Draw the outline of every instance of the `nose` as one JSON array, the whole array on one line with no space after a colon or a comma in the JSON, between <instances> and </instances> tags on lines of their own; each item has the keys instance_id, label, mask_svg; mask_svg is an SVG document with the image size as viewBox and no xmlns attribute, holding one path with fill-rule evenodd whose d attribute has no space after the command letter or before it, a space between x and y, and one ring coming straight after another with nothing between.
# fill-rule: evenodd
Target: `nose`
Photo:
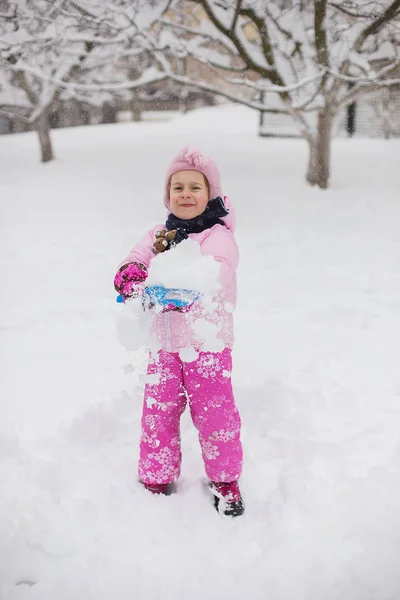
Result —
<instances>
[{"instance_id":1,"label":"nose","mask_svg":"<svg viewBox=\"0 0 400 600\"><path fill-rule=\"evenodd\" d=\"M182 198L190 197L190 191L188 190L182 190L181 195Z\"/></svg>"}]
</instances>

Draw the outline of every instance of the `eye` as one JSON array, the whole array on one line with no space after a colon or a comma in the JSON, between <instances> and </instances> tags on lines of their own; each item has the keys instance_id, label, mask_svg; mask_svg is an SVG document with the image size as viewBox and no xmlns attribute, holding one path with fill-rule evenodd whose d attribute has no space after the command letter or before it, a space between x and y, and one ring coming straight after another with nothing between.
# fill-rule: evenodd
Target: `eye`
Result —
<instances>
[{"instance_id":1,"label":"eye","mask_svg":"<svg viewBox=\"0 0 400 600\"><path fill-rule=\"evenodd\" d=\"M192 190L193 189L194 190L198 190L201 188L198 186L193 186Z\"/></svg>"}]
</instances>

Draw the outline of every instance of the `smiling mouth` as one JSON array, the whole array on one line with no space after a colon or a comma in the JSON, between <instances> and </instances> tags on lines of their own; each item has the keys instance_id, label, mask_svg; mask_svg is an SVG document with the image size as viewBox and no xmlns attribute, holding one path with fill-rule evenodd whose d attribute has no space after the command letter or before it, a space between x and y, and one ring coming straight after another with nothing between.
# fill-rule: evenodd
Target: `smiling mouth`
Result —
<instances>
[{"instance_id":1,"label":"smiling mouth","mask_svg":"<svg viewBox=\"0 0 400 600\"><path fill-rule=\"evenodd\" d=\"M193 204L182 204L179 206L184 207L192 207L195 205Z\"/></svg>"}]
</instances>

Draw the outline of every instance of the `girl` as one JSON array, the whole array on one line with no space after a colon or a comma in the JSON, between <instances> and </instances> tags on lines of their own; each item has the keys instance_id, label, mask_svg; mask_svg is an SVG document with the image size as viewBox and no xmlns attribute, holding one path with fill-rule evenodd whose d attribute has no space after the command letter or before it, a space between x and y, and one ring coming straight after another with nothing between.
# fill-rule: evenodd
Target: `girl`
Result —
<instances>
[{"instance_id":1,"label":"girl","mask_svg":"<svg viewBox=\"0 0 400 600\"><path fill-rule=\"evenodd\" d=\"M201 304L195 302L187 309L173 307L154 314L154 329L161 344L161 349L156 356L150 354L147 374L153 376L145 386L140 446L139 475L142 484L154 494L170 494L174 483L180 475L181 456L180 441L180 419L188 399L193 422L198 431L202 454L215 506L221 514L236 516L243 514L244 506L238 484L242 468L242 448L240 440L240 417L234 401L231 382L233 331L232 313L236 300L236 269L239 257L234 235L234 213L226 196L223 201L219 173L215 163L190 146L183 149L170 164L165 177L164 204L170 213L164 226L158 226L147 233L131 251L115 275L114 286L125 300L142 295L149 268L160 252L168 251L189 238L199 244L201 255L213 257L220 267L220 290L214 299L216 308L211 317L219 326L218 337L223 349L219 352L208 352L196 338L190 324L189 314L209 319L202 311ZM198 357L191 362L182 361L179 354L180 349L194 346Z\"/></svg>"}]
</instances>

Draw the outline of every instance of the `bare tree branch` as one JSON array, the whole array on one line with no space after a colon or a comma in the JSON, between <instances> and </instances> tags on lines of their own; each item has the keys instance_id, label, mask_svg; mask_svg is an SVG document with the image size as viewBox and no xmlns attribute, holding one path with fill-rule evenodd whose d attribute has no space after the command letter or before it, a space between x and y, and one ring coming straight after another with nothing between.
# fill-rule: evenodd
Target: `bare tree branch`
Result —
<instances>
[{"instance_id":1,"label":"bare tree branch","mask_svg":"<svg viewBox=\"0 0 400 600\"><path fill-rule=\"evenodd\" d=\"M340 110L355 102L360 95L372 92L382 88L387 88L400 86L400 78L390 79L386 77L399 69L400 65L400 57L397 61L383 68L377 73L375 78L361 80L351 77L333 73L334 76L348 83L352 83L353 84L349 92L342 97L338 105L338 109Z\"/></svg>"},{"instance_id":2,"label":"bare tree branch","mask_svg":"<svg viewBox=\"0 0 400 600\"><path fill-rule=\"evenodd\" d=\"M189 35L200 37L206 42L213 42L223 47L231 54L235 53L238 57L237 51L234 45L230 40L226 41L225 39L211 34L198 29L192 28L185 25L180 24L169 21L165 19L160 19L159 23L165 27L172 30L180 31Z\"/></svg>"},{"instance_id":3,"label":"bare tree branch","mask_svg":"<svg viewBox=\"0 0 400 600\"><path fill-rule=\"evenodd\" d=\"M241 14L251 20L256 27L259 34L263 52L268 64L273 67L275 64L275 60L272 46L271 44L267 26L265 20L257 16L254 10L250 8L240 10L240 14ZM274 69L275 73L277 71Z\"/></svg>"},{"instance_id":4,"label":"bare tree branch","mask_svg":"<svg viewBox=\"0 0 400 600\"><path fill-rule=\"evenodd\" d=\"M385 24L393 19L400 14L400 0L394 0L386 9L381 15L380 15L360 33L353 46L356 52L360 52L365 41L371 36L379 32Z\"/></svg>"},{"instance_id":5,"label":"bare tree branch","mask_svg":"<svg viewBox=\"0 0 400 600\"><path fill-rule=\"evenodd\" d=\"M275 69L269 69L254 61L244 46L235 32L228 30L216 16L207 0L198 0L198 3L205 9L206 13L210 20L218 30L232 41L241 57L247 65L248 69L260 74L264 78L269 79L279 86L285 84L279 76L278 78ZM243 10L239 12L243 13Z\"/></svg>"},{"instance_id":6,"label":"bare tree branch","mask_svg":"<svg viewBox=\"0 0 400 600\"><path fill-rule=\"evenodd\" d=\"M202 90L207 91L227 99L235 103L239 103L253 109L274 114L287 114L286 110L267 108L261 102L248 100L241 97L239 101L237 94L227 92L215 86L198 81L196 82L182 76L172 74L169 78L179 83L192 86Z\"/></svg>"},{"instance_id":7,"label":"bare tree branch","mask_svg":"<svg viewBox=\"0 0 400 600\"><path fill-rule=\"evenodd\" d=\"M10 119L15 119L28 125L30 124L30 120L17 112L18 107L14 106L0 105L0 115L2 115Z\"/></svg>"},{"instance_id":8,"label":"bare tree branch","mask_svg":"<svg viewBox=\"0 0 400 600\"><path fill-rule=\"evenodd\" d=\"M145 76L133 81L127 81L122 83L116 82L115 83L106 81L93 84L84 84L72 81L69 80L69 76L64 79L57 79L44 75L41 71L33 69L27 65L21 65L24 73L28 73L40 80L48 82L65 89L85 91L89 92L110 91L120 91L139 88L152 83L168 79L168 74L159 72L150 77Z\"/></svg>"},{"instance_id":9,"label":"bare tree branch","mask_svg":"<svg viewBox=\"0 0 400 600\"><path fill-rule=\"evenodd\" d=\"M314 0L314 33L317 62L325 67L329 67L329 55L325 25L327 2L326 0Z\"/></svg>"},{"instance_id":10,"label":"bare tree branch","mask_svg":"<svg viewBox=\"0 0 400 600\"><path fill-rule=\"evenodd\" d=\"M242 4L242 0L238 0L235 9L235 11L231 26L230 27L230 31L233 33L235 30L238 19L240 12Z\"/></svg>"},{"instance_id":11,"label":"bare tree branch","mask_svg":"<svg viewBox=\"0 0 400 600\"><path fill-rule=\"evenodd\" d=\"M353 17L357 19L366 18L371 18L371 13L365 14L363 14L359 12L353 12L339 4L332 2L328 2L328 5L331 6L345 14L351 17Z\"/></svg>"}]
</instances>

